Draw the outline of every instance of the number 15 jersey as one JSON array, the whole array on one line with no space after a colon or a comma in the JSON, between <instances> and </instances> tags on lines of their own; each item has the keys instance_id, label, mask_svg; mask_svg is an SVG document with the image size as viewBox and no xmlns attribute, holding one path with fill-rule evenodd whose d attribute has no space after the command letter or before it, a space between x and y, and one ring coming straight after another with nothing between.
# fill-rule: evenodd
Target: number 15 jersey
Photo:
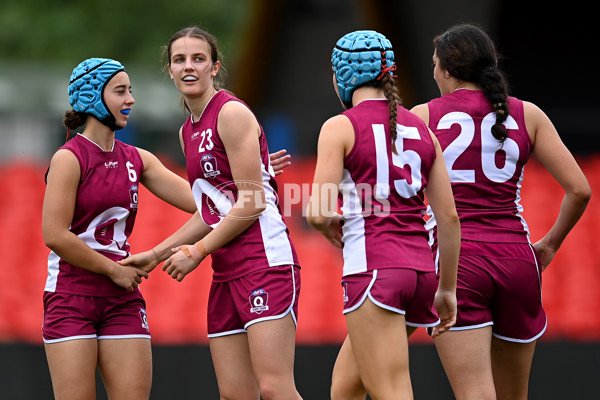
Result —
<instances>
[{"instance_id":1,"label":"number 15 jersey","mask_svg":"<svg viewBox=\"0 0 600 400\"><path fill-rule=\"evenodd\" d=\"M344 265L343 276L376 269L395 268L408 268L420 271L434 271L433 257L428 242L428 233L424 225L425 206L424 189L428 186L430 172L436 156L433 140L424 122L417 116L401 106L397 106L397 137L395 143L397 154L392 152L392 141L389 126L389 112L387 99L373 99L363 101L343 113L351 122L354 129L355 141L353 148L344 159L344 167L339 198L341 206L343 224L342 233Z\"/></svg>"}]
</instances>

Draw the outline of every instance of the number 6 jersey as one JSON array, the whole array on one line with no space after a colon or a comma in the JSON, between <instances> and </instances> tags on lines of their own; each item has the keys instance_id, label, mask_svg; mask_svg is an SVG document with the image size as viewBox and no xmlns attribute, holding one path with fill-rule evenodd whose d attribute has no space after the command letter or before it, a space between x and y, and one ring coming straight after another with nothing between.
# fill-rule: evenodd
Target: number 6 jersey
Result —
<instances>
[{"instance_id":1,"label":"number 6 jersey","mask_svg":"<svg viewBox=\"0 0 600 400\"><path fill-rule=\"evenodd\" d=\"M189 180L197 207L204 222L212 228L216 227L229 212L238 197L238 191L232 175L224 145L221 140L217 128L218 114L225 103L231 101L241 101L224 90L220 90L211 98L197 123L192 121L191 115L182 127L182 136ZM262 173L262 184L265 192L266 208L258 217L249 228L222 247L211 253L214 282L222 282L238 278L259 269L280 265L299 265L294 247L289 237L287 228L279 208L277 188L273 170L270 164L266 140L261 126L260 147L260 154Z\"/></svg>"},{"instance_id":2,"label":"number 6 jersey","mask_svg":"<svg viewBox=\"0 0 600 400\"><path fill-rule=\"evenodd\" d=\"M94 250L115 261L125 258L128 254L130 247L127 240L132 231L137 213L139 179L143 170L143 164L137 148L115 139L112 151L105 151L95 143L81 134L78 134L60 148L70 150L77 158L80 169L80 178L70 230ZM107 276L91 272L70 264L51 251L48 260L48 275L44 291L66 293L91 296L113 296L127 293L126 289L119 287Z\"/></svg>"},{"instance_id":3,"label":"number 6 jersey","mask_svg":"<svg viewBox=\"0 0 600 400\"><path fill-rule=\"evenodd\" d=\"M525 125L522 101L512 97L507 98L510 115L504 123L508 133L507 138L502 144L492 136L491 128L495 121L495 115L490 104L481 91L461 89L428 102L429 126L440 142L451 183L461 226L462 239L475 241L525 243L529 243L529 234L527 225L521 215L522 210L520 194L524 168L533 147ZM431 226L435 225L435 219L431 219Z\"/></svg>"}]
</instances>

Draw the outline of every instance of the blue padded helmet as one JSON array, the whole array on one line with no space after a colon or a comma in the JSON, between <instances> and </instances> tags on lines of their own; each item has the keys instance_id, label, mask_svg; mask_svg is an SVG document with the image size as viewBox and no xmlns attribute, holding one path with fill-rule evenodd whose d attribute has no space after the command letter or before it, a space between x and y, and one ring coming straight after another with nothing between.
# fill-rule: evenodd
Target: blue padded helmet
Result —
<instances>
[{"instance_id":1,"label":"blue padded helmet","mask_svg":"<svg viewBox=\"0 0 600 400\"><path fill-rule=\"evenodd\" d=\"M114 130L122 128L115 125L115 118L109 110L103 98L103 93L106 83L115 75L119 72L125 70L124 66L117 61L105 58L90 58L80 63L73 71L69 83L68 89L69 101L74 111L86 113L96 117L100 122Z\"/></svg>"},{"instance_id":2,"label":"blue padded helmet","mask_svg":"<svg viewBox=\"0 0 600 400\"><path fill-rule=\"evenodd\" d=\"M357 87L362 84L379 78L382 74L382 61L386 64L383 68L388 69L394 65L394 54L391 43L385 36L375 31L369 30L361 30L347 34L337 41L336 45L333 51L331 60L337 82L339 95L343 103L351 107L352 94Z\"/></svg>"}]
</instances>

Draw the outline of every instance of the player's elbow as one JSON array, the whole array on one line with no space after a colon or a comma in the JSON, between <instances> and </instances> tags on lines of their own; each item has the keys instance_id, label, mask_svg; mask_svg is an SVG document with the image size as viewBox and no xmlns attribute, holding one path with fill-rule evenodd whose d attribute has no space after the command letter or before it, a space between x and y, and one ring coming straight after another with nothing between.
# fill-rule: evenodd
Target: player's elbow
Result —
<instances>
[{"instance_id":1,"label":"player's elbow","mask_svg":"<svg viewBox=\"0 0 600 400\"><path fill-rule=\"evenodd\" d=\"M586 205L588 204L590 200L592 195L592 191L590 186L591 185L587 184L577 191L575 194L581 203L583 203Z\"/></svg>"},{"instance_id":2,"label":"player's elbow","mask_svg":"<svg viewBox=\"0 0 600 400\"><path fill-rule=\"evenodd\" d=\"M329 218L326 217L322 215L307 215L306 218L308 223L314 228L318 230L322 230L323 229L327 226L329 222Z\"/></svg>"},{"instance_id":3,"label":"player's elbow","mask_svg":"<svg viewBox=\"0 0 600 400\"><path fill-rule=\"evenodd\" d=\"M566 197L567 201L571 204L573 208L581 210L582 213L587 206L591 198L592 193L590 185L586 181L585 184L581 184L566 191Z\"/></svg>"},{"instance_id":4,"label":"player's elbow","mask_svg":"<svg viewBox=\"0 0 600 400\"><path fill-rule=\"evenodd\" d=\"M309 201L305 212L307 221L309 225L318 230L323 230L329 223L330 218L325 214L321 208L319 203L314 201Z\"/></svg>"},{"instance_id":5,"label":"player's elbow","mask_svg":"<svg viewBox=\"0 0 600 400\"><path fill-rule=\"evenodd\" d=\"M458 235L460 238L460 220L458 215L455 209L442 213L436 214L436 218L438 226L438 229L443 230L447 232L452 232L454 236Z\"/></svg>"},{"instance_id":6,"label":"player's elbow","mask_svg":"<svg viewBox=\"0 0 600 400\"><path fill-rule=\"evenodd\" d=\"M62 237L59 232L53 230L43 229L43 238L45 246L51 250L56 252L57 248L59 248L63 242Z\"/></svg>"}]
</instances>

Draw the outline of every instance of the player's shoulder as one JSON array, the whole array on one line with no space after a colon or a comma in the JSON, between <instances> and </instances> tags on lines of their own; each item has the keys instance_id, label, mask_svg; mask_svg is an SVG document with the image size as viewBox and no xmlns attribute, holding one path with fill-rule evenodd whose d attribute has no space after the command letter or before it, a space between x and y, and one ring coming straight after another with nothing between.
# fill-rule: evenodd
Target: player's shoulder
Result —
<instances>
[{"instance_id":1,"label":"player's shoulder","mask_svg":"<svg viewBox=\"0 0 600 400\"><path fill-rule=\"evenodd\" d=\"M53 155L51 159L51 165L70 165L77 164L78 160L72 149L66 147L62 147L56 151Z\"/></svg>"},{"instance_id":2,"label":"player's shoulder","mask_svg":"<svg viewBox=\"0 0 600 400\"><path fill-rule=\"evenodd\" d=\"M409 110L403 107L399 107L398 122L406 126L410 126L415 127L422 131L428 130L426 121L424 119L423 113L420 115L415 112L415 106L413 109ZM419 108L416 109L419 111Z\"/></svg>"},{"instance_id":3,"label":"player's shoulder","mask_svg":"<svg viewBox=\"0 0 600 400\"><path fill-rule=\"evenodd\" d=\"M429 107L427 103L423 103L415 106L410 109L411 112L416 115L427 124L429 119Z\"/></svg>"},{"instance_id":4,"label":"player's shoulder","mask_svg":"<svg viewBox=\"0 0 600 400\"><path fill-rule=\"evenodd\" d=\"M248 106L240 100L236 98L231 98L222 105L219 112L219 118L236 118L242 116L252 115L252 112Z\"/></svg>"}]
</instances>

